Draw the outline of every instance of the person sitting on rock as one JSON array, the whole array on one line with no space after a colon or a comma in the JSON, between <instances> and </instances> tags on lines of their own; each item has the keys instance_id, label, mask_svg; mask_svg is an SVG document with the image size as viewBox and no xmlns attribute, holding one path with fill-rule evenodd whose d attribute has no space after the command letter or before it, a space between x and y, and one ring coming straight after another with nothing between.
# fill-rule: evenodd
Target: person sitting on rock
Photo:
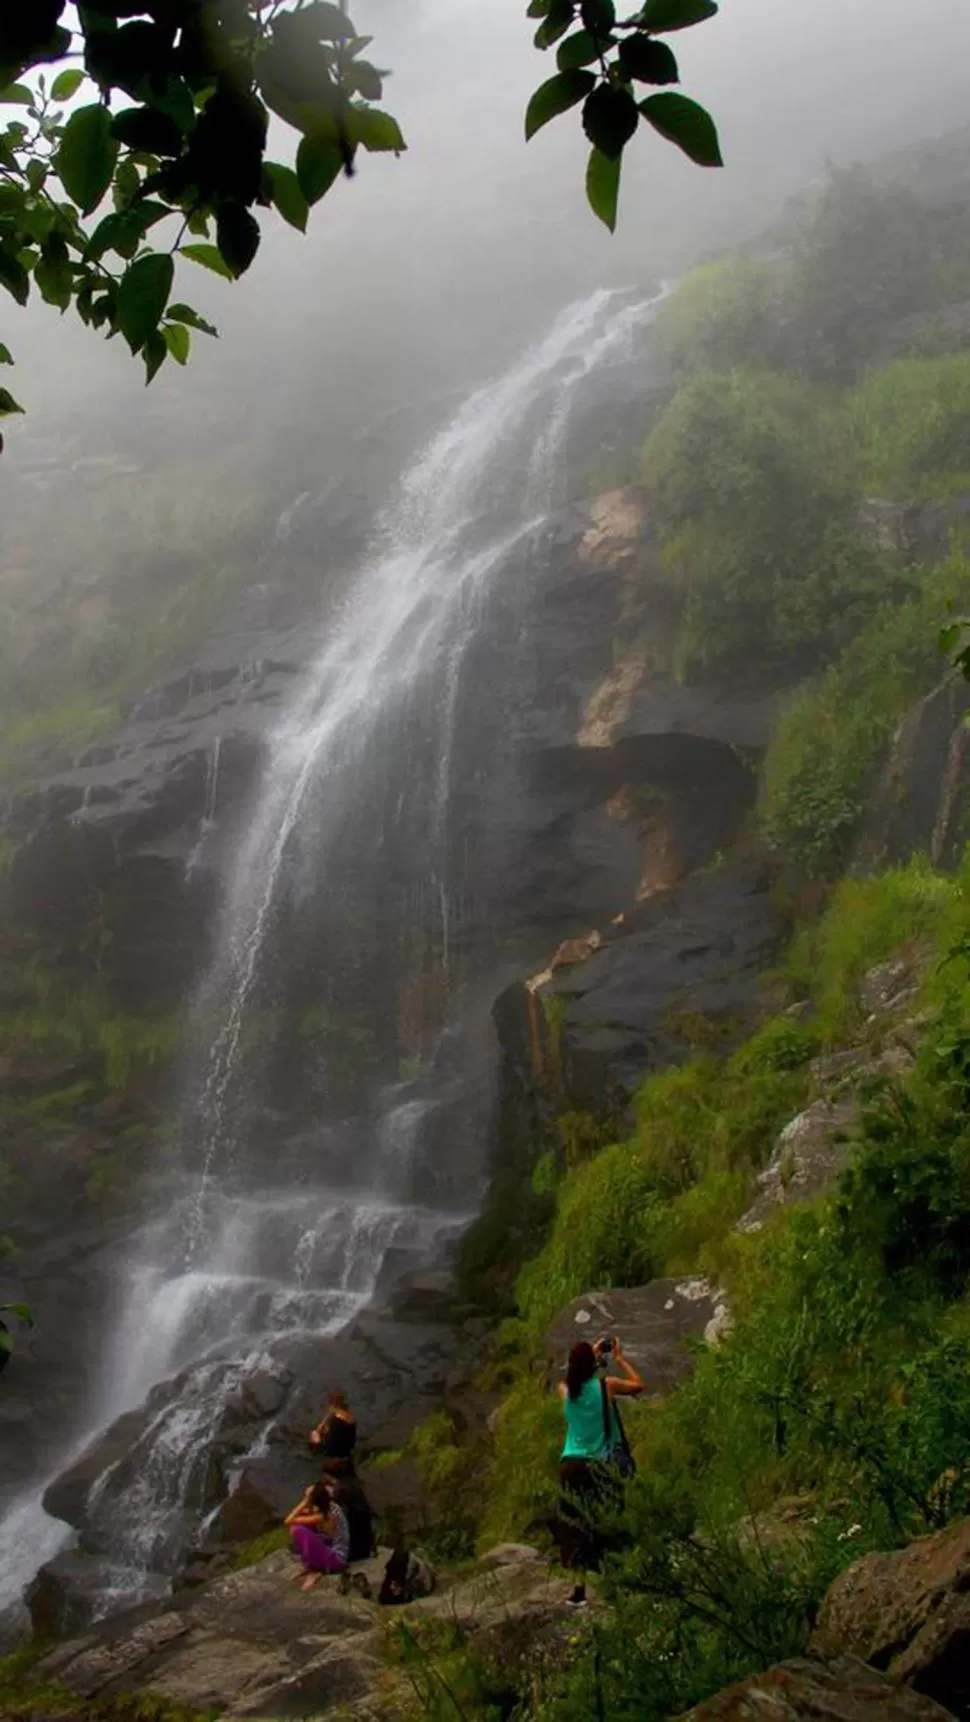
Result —
<instances>
[{"instance_id":1,"label":"person sitting on rock","mask_svg":"<svg viewBox=\"0 0 970 1722\"><path fill-rule=\"evenodd\" d=\"M328 1406L326 1414L310 1434L310 1443L320 1454L324 1474L345 1477L354 1475L353 1455L357 1437L357 1421L350 1409L346 1393L339 1388L328 1393Z\"/></svg>"},{"instance_id":2,"label":"person sitting on rock","mask_svg":"<svg viewBox=\"0 0 970 1722\"><path fill-rule=\"evenodd\" d=\"M290 1528L293 1547L299 1556L305 1574L300 1587L305 1590L311 1590L323 1575L339 1575L346 1569L349 1551L349 1530L345 1514L334 1498L334 1484L329 1478L308 1488L284 1522Z\"/></svg>"},{"instance_id":3,"label":"person sitting on rock","mask_svg":"<svg viewBox=\"0 0 970 1722\"><path fill-rule=\"evenodd\" d=\"M343 1511L349 1527L349 1563L369 1560L376 1552L372 1510L360 1481L355 1475L332 1478L334 1499Z\"/></svg>"},{"instance_id":4,"label":"person sitting on rock","mask_svg":"<svg viewBox=\"0 0 970 1722\"><path fill-rule=\"evenodd\" d=\"M382 1606L400 1606L430 1595L435 1587L435 1576L428 1562L402 1543L398 1543L386 1564L378 1601Z\"/></svg>"},{"instance_id":5,"label":"person sitting on rock","mask_svg":"<svg viewBox=\"0 0 970 1722\"><path fill-rule=\"evenodd\" d=\"M567 1429L559 1467L560 1505L557 1532L562 1565L578 1576L569 1603L576 1608L586 1605L585 1573L600 1568L606 1539L597 1523L618 1501L617 1479L606 1462L611 1447L620 1434L613 1402L617 1397L639 1394L646 1384L624 1356L618 1339L598 1341L595 1347L586 1341L577 1342L570 1350L565 1378L559 1387ZM600 1378L598 1371L613 1361L623 1373L623 1377Z\"/></svg>"}]
</instances>

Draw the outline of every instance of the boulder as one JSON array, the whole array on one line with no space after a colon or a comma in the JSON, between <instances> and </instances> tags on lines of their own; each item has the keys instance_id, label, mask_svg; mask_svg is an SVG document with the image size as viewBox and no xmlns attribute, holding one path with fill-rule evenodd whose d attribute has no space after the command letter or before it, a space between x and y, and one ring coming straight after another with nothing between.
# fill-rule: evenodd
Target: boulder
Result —
<instances>
[{"instance_id":1,"label":"boulder","mask_svg":"<svg viewBox=\"0 0 970 1722\"><path fill-rule=\"evenodd\" d=\"M329 1578L308 1594L292 1583L295 1563L282 1551L245 1570L231 1573L195 1590L182 1591L162 1607L143 1608L97 1625L84 1636L56 1646L36 1667L40 1683L56 1681L87 1700L146 1690L192 1710L211 1710L226 1720L359 1714L387 1720L408 1709L409 1684L385 1656L386 1614L374 1604ZM470 1638L512 1678L547 1655L561 1661L576 1621L566 1604L571 1581L551 1576L547 1563L530 1547L507 1546L493 1551L492 1560L453 1585L442 1583L432 1596L410 1606L406 1615L436 1620ZM376 1595L388 1549L360 1568Z\"/></svg>"},{"instance_id":2,"label":"boulder","mask_svg":"<svg viewBox=\"0 0 970 1722\"><path fill-rule=\"evenodd\" d=\"M742 1232L757 1231L776 1208L820 1196L835 1183L845 1164L849 1151L851 1130L858 1116L859 1104L856 1096L838 1100L818 1099L786 1124L777 1138L768 1164L758 1177L759 1193L739 1222L737 1229Z\"/></svg>"},{"instance_id":3,"label":"boulder","mask_svg":"<svg viewBox=\"0 0 970 1722\"><path fill-rule=\"evenodd\" d=\"M641 1372L650 1393L668 1393L685 1379L691 1370L690 1342L702 1338L721 1304L718 1292L708 1279L696 1278L656 1280L643 1287L591 1293L574 1300L561 1312L546 1335L546 1349L551 1373L560 1374L571 1346L580 1338L592 1341L606 1333L617 1334L630 1361Z\"/></svg>"},{"instance_id":4,"label":"boulder","mask_svg":"<svg viewBox=\"0 0 970 1722\"><path fill-rule=\"evenodd\" d=\"M917 853L927 854L938 867L955 868L965 848L965 818L970 805L970 736L965 722L970 703L970 689L961 676L954 675L910 709L900 725L888 761L868 805L853 864L860 870L873 871L904 862Z\"/></svg>"},{"instance_id":5,"label":"boulder","mask_svg":"<svg viewBox=\"0 0 970 1722\"><path fill-rule=\"evenodd\" d=\"M827 1663L808 1659L795 1659L752 1677L693 1707L679 1722L954 1722L953 1714L925 1696L899 1684L848 1655Z\"/></svg>"},{"instance_id":6,"label":"boulder","mask_svg":"<svg viewBox=\"0 0 970 1722\"><path fill-rule=\"evenodd\" d=\"M843 1572L825 1596L812 1640L812 1650L824 1656L851 1652L964 1716L970 1706L970 1532L970 1519L964 1519L933 1535L915 1541L903 1550L868 1555Z\"/></svg>"}]
</instances>

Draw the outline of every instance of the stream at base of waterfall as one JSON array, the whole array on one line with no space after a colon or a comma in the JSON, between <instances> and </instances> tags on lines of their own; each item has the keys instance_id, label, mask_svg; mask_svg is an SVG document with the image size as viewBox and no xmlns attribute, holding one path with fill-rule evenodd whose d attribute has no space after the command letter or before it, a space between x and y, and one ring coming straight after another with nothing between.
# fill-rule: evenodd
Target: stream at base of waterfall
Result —
<instances>
[{"instance_id":1,"label":"stream at base of waterfall","mask_svg":"<svg viewBox=\"0 0 970 1722\"><path fill-rule=\"evenodd\" d=\"M165 1590L187 1541L202 1534L213 1509L206 1477L209 1447L248 1378L284 1373L295 1345L341 1332L372 1300L390 1261L408 1268L446 1261L483 1195L493 1086L482 1075L493 1052L479 1053L471 1087L459 1056L464 1023L475 988L459 954L467 901L452 815L454 734L465 660L491 592L513 571L521 580L535 532L556 504L561 447L586 378L623 359L651 319L655 302L601 292L568 309L508 372L474 393L414 461L374 530L372 548L347 596L321 622L319 650L271 738L261 782L224 888L213 959L189 1006L181 1094L170 1157L144 1196L145 1223L129 1241L117 1273L116 1326L106 1339L104 1365L63 1456L65 1467L118 1415L148 1403L132 1443L89 1484L84 1541L99 1554L103 1579L90 1610L101 1615ZM7 1505L0 1538L0 1619L13 1620L23 1586L70 1534L41 1510L41 1487ZM382 941L398 1022L412 966L421 970L420 1026L382 1028L377 1046L368 1041ZM300 1061L316 1063L298 1129L285 1114L286 1084ZM193 868L202 867L215 811L217 751ZM375 939L376 958L357 975L348 942L351 925L362 948ZM307 976L315 959L333 990L315 996ZM272 1436L272 1415L253 1441L257 1453Z\"/></svg>"}]
</instances>

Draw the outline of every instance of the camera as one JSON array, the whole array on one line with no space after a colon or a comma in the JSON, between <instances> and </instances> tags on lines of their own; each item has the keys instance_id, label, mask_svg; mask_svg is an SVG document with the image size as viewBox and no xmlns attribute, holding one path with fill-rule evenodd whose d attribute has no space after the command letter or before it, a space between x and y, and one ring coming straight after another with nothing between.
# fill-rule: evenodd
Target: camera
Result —
<instances>
[{"instance_id":1,"label":"camera","mask_svg":"<svg viewBox=\"0 0 970 1722\"><path fill-rule=\"evenodd\" d=\"M598 1352L601 1360L605 1361L612 1357L614 1349L614 1340L612 1336L604 1336L598 1343Z\"/></svg>"}]
</instances>

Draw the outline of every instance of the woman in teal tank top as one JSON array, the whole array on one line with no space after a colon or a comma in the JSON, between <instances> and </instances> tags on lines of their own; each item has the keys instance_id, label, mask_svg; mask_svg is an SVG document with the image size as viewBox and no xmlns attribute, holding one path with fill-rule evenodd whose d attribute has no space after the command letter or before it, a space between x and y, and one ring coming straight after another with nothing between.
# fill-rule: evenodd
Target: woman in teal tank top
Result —
<instances>
[{"instance_id":1,"label":"woman in teal tank top","mask_svg":"<svg viewBox=\"0 0 970 1722\"><path fill-rule=\"evenodd\" d=\"M645 1383L623 1355L619 1340L600 1340L595 1347L584 1341L576 1343L570 1351L566 1376L559 1389L567 1428L560 1463L561 1505L559 1523L560 1556L563 1565L579 1575L570 1602L577 1607L586 1606L585 1572L598 1569L602 1556L602 1540L596 1533L595 1517L610 1491L610 1480L602 1465L620 1434L614 1399L641 1393ZM598 1371L609 1357L623 1373L622 1377L599 1375Z\"/></svg>"}]
</instances>

